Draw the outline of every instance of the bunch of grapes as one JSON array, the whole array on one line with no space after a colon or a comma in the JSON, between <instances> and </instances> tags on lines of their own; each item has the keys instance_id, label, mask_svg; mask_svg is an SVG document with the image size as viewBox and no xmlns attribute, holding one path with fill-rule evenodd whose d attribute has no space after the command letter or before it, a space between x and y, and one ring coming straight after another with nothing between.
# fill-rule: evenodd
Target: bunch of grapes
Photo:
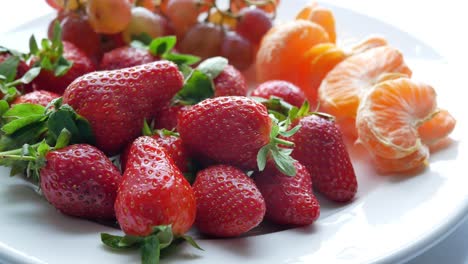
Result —
<instances>
[{"instance_id":1,"label":"bunch of grapes","mask_svg":"<svg viewBox=\"0 0 468 264\"><path fill-rule=\"evenodd\" d=\"M256 51L263 36L272 26L279 0L232 0L228 1L206 0L45 0L48 4L59 11L56 19L60 22L63 29L63 39L72 42L93 58L99 60L102 53L114 48L129 44L133 39L143 36L154 38L166 35L176 35L178 39L178 48L181 52L196 55L203 59L215 56L222 56L227 58L231 64L241 70L245 70L253 63Z\"/></svg>"}]
</instances>

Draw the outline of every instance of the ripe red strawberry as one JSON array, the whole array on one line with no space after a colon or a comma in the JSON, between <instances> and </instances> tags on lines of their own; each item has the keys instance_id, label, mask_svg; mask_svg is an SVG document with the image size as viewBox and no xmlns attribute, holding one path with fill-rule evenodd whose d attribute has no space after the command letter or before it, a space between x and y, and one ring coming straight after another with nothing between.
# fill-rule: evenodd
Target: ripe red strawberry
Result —
<instances>
[{"instance_id":1,"label":"ripe red strawberry","mask_svg":"<svg viewBox=\"0 0 468 264\"><path fill-rule=\"evenodd\" d=\"M18 97L13 101L12 105L16 104L27 103L36 104L44 106L46 106L53 100L60 97L60 95L44 90L37 90L39 91L35 91L28 93L24 94Z\"/></svg>"},{"instance_id":2,"label":"ripe red strawberry","mask_svg":"<svg viewBox=\"0 0 468 264\"><path fill-rule=\"evenodd\" d=\"M26 63L24 60L20 60L16 70L17 71L16 73L15 80L21 78L30 68ZM33 90L32 84L30 83L28 84L21 84L16 86L16 87L20 92L25 93L29 92ZM7 52L1 52L0 50L0 64L7 60L8 59L13 55Z\"/></svg>"},{"instance_id":3,"label":"ripe red strawberry","mask_svg":"<svg viewBox=\"0 0 468 264\"><path fill-rule=\"evenodd\" d=\"M187 151L182 141L179 136L172 132L168 131L157 131L159 132L151 136L151 137L155 139L158 144L163 147L166 152L180 171L184 173L189 171L189 156ZM131 144L120 154L120 160L122 168L122 171L125 171Z\"/></svg>"},{"instance_id":4,"label":"ripe red strawberry","mask_svg":"<svg viewBox=\"0 0 468 264\"><path fill-rule=\"evenodd\" d=\"M96 145L105 152L109 154L119 153L127 144L140 135L144 119L150 119L162 106L166 105L175 94L183 86L184 78L175 64L167 61L160 61L124 69L111 71L93 72L76 79L67 89L63 96L63 103L68 104L79 114L87 119L90 123L96 138Z\"/></svg>"},{"instance_id":5,"label":"ripe red strawberry","mask_svg":"<svg viewBox=\"0 0 468 264\"><path fill-rule=\"evenodd\" d=\"M238 236L247 232L258 225L262 221L265 214L265 202L260 192L253 181L241 170L231 166L225 165L216 165L198 172L193 188L195 193L197 204L197 215L195 223L200 232L210 235L220 237L229 237Z\"/></svg>"},{"instance_id":6,"label":"ripe red strawberry","mask_svg":"<svg viewBox=\"0 0 468 264\"><path fill-rule=\"evenodd\" d=\"M314 222L320 216L320 206L312 191L312 182L310 174L304 166L298 162L295 162L294 165L296 169L296 175L292 177L283 174L270 162L264 171L255 173L253 177L258 188L264 197L266 204L266 212L265 219L269 220L275 223L285 225L308 225Z\"/></svg>"},{"instance_id":7,"label":"ripe red strawberry","mask_svg":"<svg viewBox=\"0 0 468 264\"><path fill-rule=\"evenodd\" d=\"M227 96L246 96L248 91L247 83L244 76L236 68L231 65L227 65L221 73L213 80L215 93L214 92L214 97Z\"/></svg>"},{"instance_id":8,"label":"ripe red strawberry","mask_svg":"<svg viewBox=\"0 0 468 264\"><path fill-rule=\"evenodd\" d=\"M80 50L73 44L63 40L63 57L72 63L71 67L64 75L57 77L55 74L53 69L49 69L43 68L38 76L34 79L33 83L35 90L45 90L53 92L61 95L70 83L77 78L87 73L94 71L95 67L93 63L90 59L84 52ZM40 63L40 57L33 57L30 66L36 65ZM52 59L58 59L57 57Z\"/></svg>"},{"instance_id":9,"label":"ripe red strawberry","mask_svg":"<svg viewBox=\"0 0 468 264\"><path fill-rule=\"evenodd\" d=\"M107 157L99 150L93 146L82 144L78 144L69 146L59 150L50 151L45 157L46 161L45 167L40 170L40 183L41 189L45 197L52 205L65 214L78 217L90 219L113 219L115 216L113 207L121 177L117 169Z\"/></svg>"},{"instance_id":10,"label":"ripe red strawberry","mask_svg":"<svg viewBox=\"0 0 468 264\"><path fill-rule=\"evenodd\" d=\"M212 162L237 166L243 169L249 170L253 170L257 168L257 154L261 148L270 142L270 134L272 126L272 122L268 115L266 107L252 99L246 97L234 96L216 97L211 99L207 99L191 107L179 115L177 129L183 141L193 156L198 159L203 163L208 164Z\"/></svg>"},{"instance_id":11,"label":"ripe red strawberry","mask_svg":"<svg viewBox=\"0 0 468 264\"><path fill-rule=\"evenodd\" d=\"M296 144L291 156L305 166L309 170L314 184L314 188L333 201L342 202L350 201L355 196L357 189L357 182L353 166L351 162L349 154L343 141L342 134L333 121L326 117L314 114L302 118L295 122L302 127L288 139Z\"/></svg>"},{"instance_id":12,"label":"ripe red strawberry","mask_svg":"<svg viewBox=\"0 0 468 264\"><path fill-rule=\"evenodd\" d=\"M127 165L122 182L119 188L115 206L116 217L123 231L128 235L141 236L146 236L152 233L153 227L163 225L172 225L172 230L175 235L182 235L189 230L195 219L196 210L195 197L191 187L164 149L151 137L144 136L136 139L131 148Z\"/></svg>"},{"instance_id":13,"label":"ripe red strawberry","mask_svg":"<svg viewBox=\"0 0 468 264\"><path fill-rule=\"evenodd\" d=\"M263 83L258 86L252 91L251 96L255 97L259 97L267 99L270 99L272 96L281 98L286 102L296 107L300 108L306 99L306 97L302 90L295 85L286 81L272 80L274 81L268 81Z\"/></svg>"},{"instance_id":14,"label":"ripe red strawberry","mask_svg":"<svg viewBox=\"0 0 468 264\"><path fill-rule=\"evenodd\" d=\"M179 113L184 111L190 107L191 106L179 105L174 105L168 104L165 106L156 114L155 119L155 128L160 129L164 129L171 130L176 129L177 125L177 120Z\"/></svg>"},{"instance_id":15,"label":"ripe red strawberry","mask_svg":"<svg viewBox=\"0 0 468 264\"><path fill-rule=\"evenodd\" d=\"M142 49L126 46L109 51L105 53L101 61L99 69L104 70L112 70L125 68L139 65L149 63L155 61L159 59L158 57L152 55L147 49Z\"/></svg>"}]
</instances>

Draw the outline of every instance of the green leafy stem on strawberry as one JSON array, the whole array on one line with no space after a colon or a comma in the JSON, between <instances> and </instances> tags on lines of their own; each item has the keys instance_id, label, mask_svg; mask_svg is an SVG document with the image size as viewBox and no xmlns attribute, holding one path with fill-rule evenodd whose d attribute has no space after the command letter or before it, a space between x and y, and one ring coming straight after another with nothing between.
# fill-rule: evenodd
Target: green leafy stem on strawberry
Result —
<instances>
[{"instance_id":1,"label":"green leafy stem on strawberry","mask_svg":"<svg viewBox=\"0 0 468 264\"><path fill-rule=\"evenodd\" d=\"M116 236L105 233L101 233L101 239L104 244L115 249L119 249L140 248L142 264L158 264L161 257L172 252L175 247L185 240L187 242L194 247L200 250L203 250L193 239L192 237L186 235L180 236L174 236L172 230L171 225L153 226L153 232L149 235L144 237L127 235L123 236Z\"/></svg>"},{"instance_id":2,"label":"green leafy stem on strawberry","mask_svg":"<svg viewBox=\"0 0 468 264\"><path fill-rule=\"evenodd\" d=\"M40 175L40 169L44 166L46 161L45 157L48 152L66 147L70 142L72 135L66 128L63 128L56 140L54 146L51 146L44 140L33 145L25 144L20 148L8 151L0 152L0 165L11 167L10 176L16 175L20 173L25 173L26 178L30 179L35 184L39 187Z\"/></svg>"},{"instance_id":3,"label":"green leafy stem on strawberry","mask_svg":"<svg viewBox=\"0 0 468 264\"><path fill-rule=\"evenodd\" d=\"M12 55L0 64L0 92L3 96L3 100L10 102L14 100L20 94L16 87L22 84L28 84L38 75L40 71L40 67L34 67L30 69L22 76L18 79L14 80L17 75L17 70L20 62L25 55L23 54L0 47L0 53L7 52Z\"/></svg>"},{"instance_id":4,"label":"green leafy stem on strawberry","mask_svg":"<svg viewBox=\"0 0 468 264\"><path fill-rule=\"evenodd\" d=\"M62 36L60 23L57 20L54 25L53 32L53 38L50 40L45 38L40 41L41 47L40 49L39 46L33 34L29 41L30 52L29 56L34 56L35 60L33 66L53 72L56 77L64 76L72 66L73 62L69 61L63 57L63 51L64 49L62 41Z\"/></svg>"},{"instance_id":5,"label":"green leafy stem on strawberry","mask_svg":"<svg viewBox=\"0 0 468 264\"><path fill-rule=\"evenodd\" d=\"M2 125L0 133L0 151L9 150L22 147L25 144L35 144L45 139L49 145L55 145L63 128L67 129L71 133L70 140L70 144L83 143L93 144L95 140L90 124L86 119L76 113L73 108L66 104L62 104L62 99L58 98L50 103L48 107L34 104L17 104L9 108L7 101L0 101L0 120Z\"/></svg>"},{"instance_id":6,"label":"green leafy stem on strawberry","mask_svg":"<svg viewBox=\"0 0 468 264\"><path fill-rule=\"evenodd\" d=\"M214 57L205 60L199 64L197 68L184 73L185 79L184 86L176 95L173 99L173 104L192 105L214 96L215 90L214 80L225 68L228 64L228 60L222 57Z\"/></svg>"}]
</instances>

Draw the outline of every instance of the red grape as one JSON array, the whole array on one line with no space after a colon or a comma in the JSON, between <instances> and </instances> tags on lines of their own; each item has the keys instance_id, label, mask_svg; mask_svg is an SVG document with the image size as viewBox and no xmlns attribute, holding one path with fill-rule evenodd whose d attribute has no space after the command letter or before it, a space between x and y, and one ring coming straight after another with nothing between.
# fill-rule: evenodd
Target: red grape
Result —
<instances>
[{"instance_id":1,"label":"red grape","mask_svg":"<svg viewBox=\"0 0 468 264\"><path fill-rule=\"evenodd\" d=\"M259 44L264 34L268 32L268 31L272 26L272 20L268 14L264 11L260 9L256 8L245 8L240 11L240 18L236 28L237 33L248 39L250 41L255 44Z\"/></svg>"},{"instance_id":2,"label":"red grape","mask_svg":"<svg viewBox=\"0 0 468 264\"><path fill-rule=\"evenodd\" d=\"M231 64L241 71L246 69L252 64L254 55L253 46L249 41L235 32L230 31L226 34L223 41L221 48L221 56L227 58Z\"/></svg>"},{"instance_id":3,"label":"red grape","mask_svg":"<svg viewBox=\"0 0 468 264\"><path fill-rule=\"evenodd\" d=\"M221 46L224 36L224 32L221 26L217 26L209 23L199 23L190 29L187 33L183 39L180 44L180 51L184 53L191 54L201 57L203 59L210 57L216 56L220 54Z\"/></svg>"}]
</instances>

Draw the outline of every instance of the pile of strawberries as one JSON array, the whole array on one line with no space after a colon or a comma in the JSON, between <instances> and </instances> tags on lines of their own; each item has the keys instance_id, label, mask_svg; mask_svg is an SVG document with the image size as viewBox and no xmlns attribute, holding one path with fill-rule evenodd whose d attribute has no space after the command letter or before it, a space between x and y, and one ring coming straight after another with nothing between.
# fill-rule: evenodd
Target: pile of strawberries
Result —
<instances>
[{"instance_id":1,"label":"pile of strawberries","mask_svg":"<svg viewBox=\"0 0 468 264\"><path fill-rule=\"evenodd\" d=\"M37 184L47 201L64 214L94 220L116 220L126 235L122 238L102 233L103 243L114 248L141 247L144 262L159 257L159 251L169 247L173 241L184 239L196 247L196 242L184 234L193 226L208 236L223 237L240 236L266 220L281 225L310 225L319 217L320 207L312 189L337 202L351 201L357 192L356 176L341 135L331 116L321 113L310 112L304 95L299 88L285 81L271 81L261 84L250 92L242 74L222 57L208 59L193 67L196 57L172 53L175 39L166 37L154 40L146 49L155 51L158 55L150 58L133 49L132 54L122 55L118 52L104 57L100 64L112 70L96 71L95 64L72 44L60 40L60 29L57 25L54 39L42 41L42 48L31 40L31 52L25 56L2 48L0 58L0 87L5 100L0 101L1 127L0 150L0 164L12 167L12 174L22 172Z\"/></svg>"}]
</instances>

